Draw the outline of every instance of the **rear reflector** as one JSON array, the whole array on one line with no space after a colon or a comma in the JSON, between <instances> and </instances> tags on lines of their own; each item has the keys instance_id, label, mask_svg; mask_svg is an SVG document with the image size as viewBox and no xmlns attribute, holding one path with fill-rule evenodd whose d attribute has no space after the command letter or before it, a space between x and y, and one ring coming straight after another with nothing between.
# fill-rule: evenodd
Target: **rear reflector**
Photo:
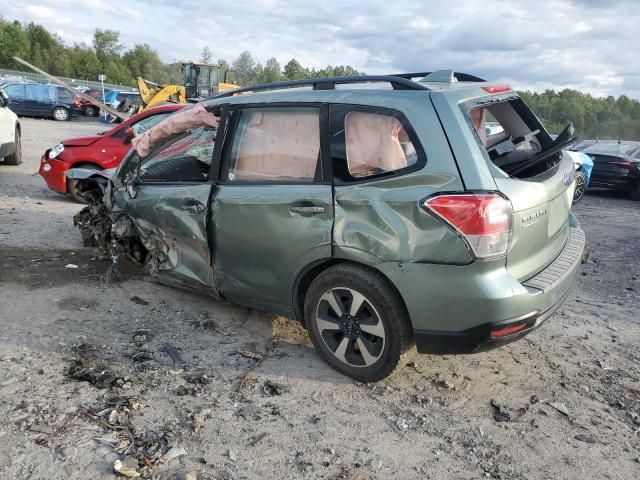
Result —
<instances>
[{"instance_id":1,"label":"rear reflector","mask_svg":"<svg viewBox=\"0 0 640 480\"><path fill-rule=\"evenodd\" d=\"M503 328L491 331L491 338L499 338L514 334L519 332L525 329L527 325L527 322L519 324L513 325Z\"/></svg>"},{"instance_id":2,"label":"rear reflector","mask_svg":"<svg viewBox=\"0 0 640 480\"><path fill-rule=\"evenodd\" d=\"M491 258L506 254L510 239L513 213L511 203L500 195L493 193L479 193L477 194L445 194L432 197L423 201L422 206L436 215L458 232L466 241L476 258L483 259Z\"/></svg>"},{"instance_id":3,"label":"rear reflector","mask_svg":"<svg viewBox=\"0 0 640 480\"><path fill-rule=\"evenodd\" d=\"M498 85L496 86L486 86L482 87L482 89L489 93L500 93L508 91L512 90L510 89L512 88L508 85Z\"/></svg>"}]
</instances>

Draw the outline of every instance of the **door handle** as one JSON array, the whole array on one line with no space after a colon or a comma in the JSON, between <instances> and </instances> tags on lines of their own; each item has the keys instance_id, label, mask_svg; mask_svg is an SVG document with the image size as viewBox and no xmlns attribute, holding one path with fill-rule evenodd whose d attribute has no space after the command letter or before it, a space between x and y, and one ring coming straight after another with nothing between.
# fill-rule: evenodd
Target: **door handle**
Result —
<instances>
[{"instance_id":1,"label":"door handle","mask_svg":"<svg viewBox=\"0 0 640 480\"><path fill-rule=\"evenodd\" d=\"M323 213L325 212L325 208L321 206L294 206L289 208L290 212L294 213L309 214L318 214Z\"/></svg>"}]
</instances>

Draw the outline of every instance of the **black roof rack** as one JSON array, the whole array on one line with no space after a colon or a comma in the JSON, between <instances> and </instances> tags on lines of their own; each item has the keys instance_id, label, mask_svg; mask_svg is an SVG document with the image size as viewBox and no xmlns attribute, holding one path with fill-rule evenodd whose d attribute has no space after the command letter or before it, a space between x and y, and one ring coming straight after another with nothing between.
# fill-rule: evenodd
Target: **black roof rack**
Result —
<instances>
[{"instance_id":1,"label":"black roof rack","mask_svg":"<svg viewBox=\"0 0 640 480\"><path fill-rule=\"evenodd\" d=\"M281 89L295 87L312 86L314 90L333 90L337 84L364 83L371 83L375 82L388 83L396 90L427 90L427 87L411 80L407 78L395 75L384 75L378 76L367 75L363 76L352 76L321 78L290 81L285 81L254 85L226 91L217 94L209 98L218 98L229 97L241 93Z\"/></svg>"},{"instance_id":2,"label":"black roof rack","mask_svg":"<svg viewBox=\"0 0 640 480\"><path fill-rule=\"evenodd\" d=\"M461 72L453 72L453 76L459 81L464 82L486 82L486 80L477 76ZM437 72L415 72L413 73L405 73L393 74L392 76L408 79L419 78L425 77L431 74Z\"/></svg>"}]
</instances>

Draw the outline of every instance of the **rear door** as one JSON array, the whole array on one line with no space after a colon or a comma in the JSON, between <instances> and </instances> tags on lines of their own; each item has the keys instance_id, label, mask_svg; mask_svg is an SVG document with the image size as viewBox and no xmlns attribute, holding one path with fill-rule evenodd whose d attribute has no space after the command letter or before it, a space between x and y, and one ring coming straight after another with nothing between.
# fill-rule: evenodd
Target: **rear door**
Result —
<instances>
[{"instance_id":1,"label":"rear door","mask_svg":"<svg viewBox=\"0 0 640 480\"><path fill-rule=\"evenodd\" d=\"M231 301L271 311L292 314L292 295L297 275L308 265L318 260L332 257L331 236L333 221L332 187L327 170L326 120L327 110L325 106L307 104L298 106L239 108L233 112L230 129L226 139L219 183L216 187L213 202L213 231L215 258L214 265L216 284L221 294Z\"/></svg>"}]
</instances>

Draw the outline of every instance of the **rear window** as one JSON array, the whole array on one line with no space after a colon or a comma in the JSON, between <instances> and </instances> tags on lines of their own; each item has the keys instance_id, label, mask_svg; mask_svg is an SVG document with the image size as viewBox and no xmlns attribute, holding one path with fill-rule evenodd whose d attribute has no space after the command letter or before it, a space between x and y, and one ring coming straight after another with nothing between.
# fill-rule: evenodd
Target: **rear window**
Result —
<instances>
[{"instance_id":1,"label":"rear window","mask_svg":"<svg viewBox=\"0 0 640 480\"><path fill-rule=\"evenodd\" d=\"M595 143L583 150L587 153L594 153L626 155L632 155L640 146L636 145L623 144L611 143Z\"/></svg>"},{"instance_id":2,"label":"rear window","mask_svg":"<svg viewBox=\"0 0 640 480\"><path fill-rule=\"evenodd\" d=\"M535 159L537 155L545 149L551 147L553 141L539 121L528 107L520 98L514 97L496 101L490 97L474 101L463 105L463 112L467 114L468 121L491 162L507 174L511 171L516 171L522 166ZM517 175L522 178L535 175L550 167L549 162L542 162L534 168L528 168Z\"/></svg>"}]
</instances>

